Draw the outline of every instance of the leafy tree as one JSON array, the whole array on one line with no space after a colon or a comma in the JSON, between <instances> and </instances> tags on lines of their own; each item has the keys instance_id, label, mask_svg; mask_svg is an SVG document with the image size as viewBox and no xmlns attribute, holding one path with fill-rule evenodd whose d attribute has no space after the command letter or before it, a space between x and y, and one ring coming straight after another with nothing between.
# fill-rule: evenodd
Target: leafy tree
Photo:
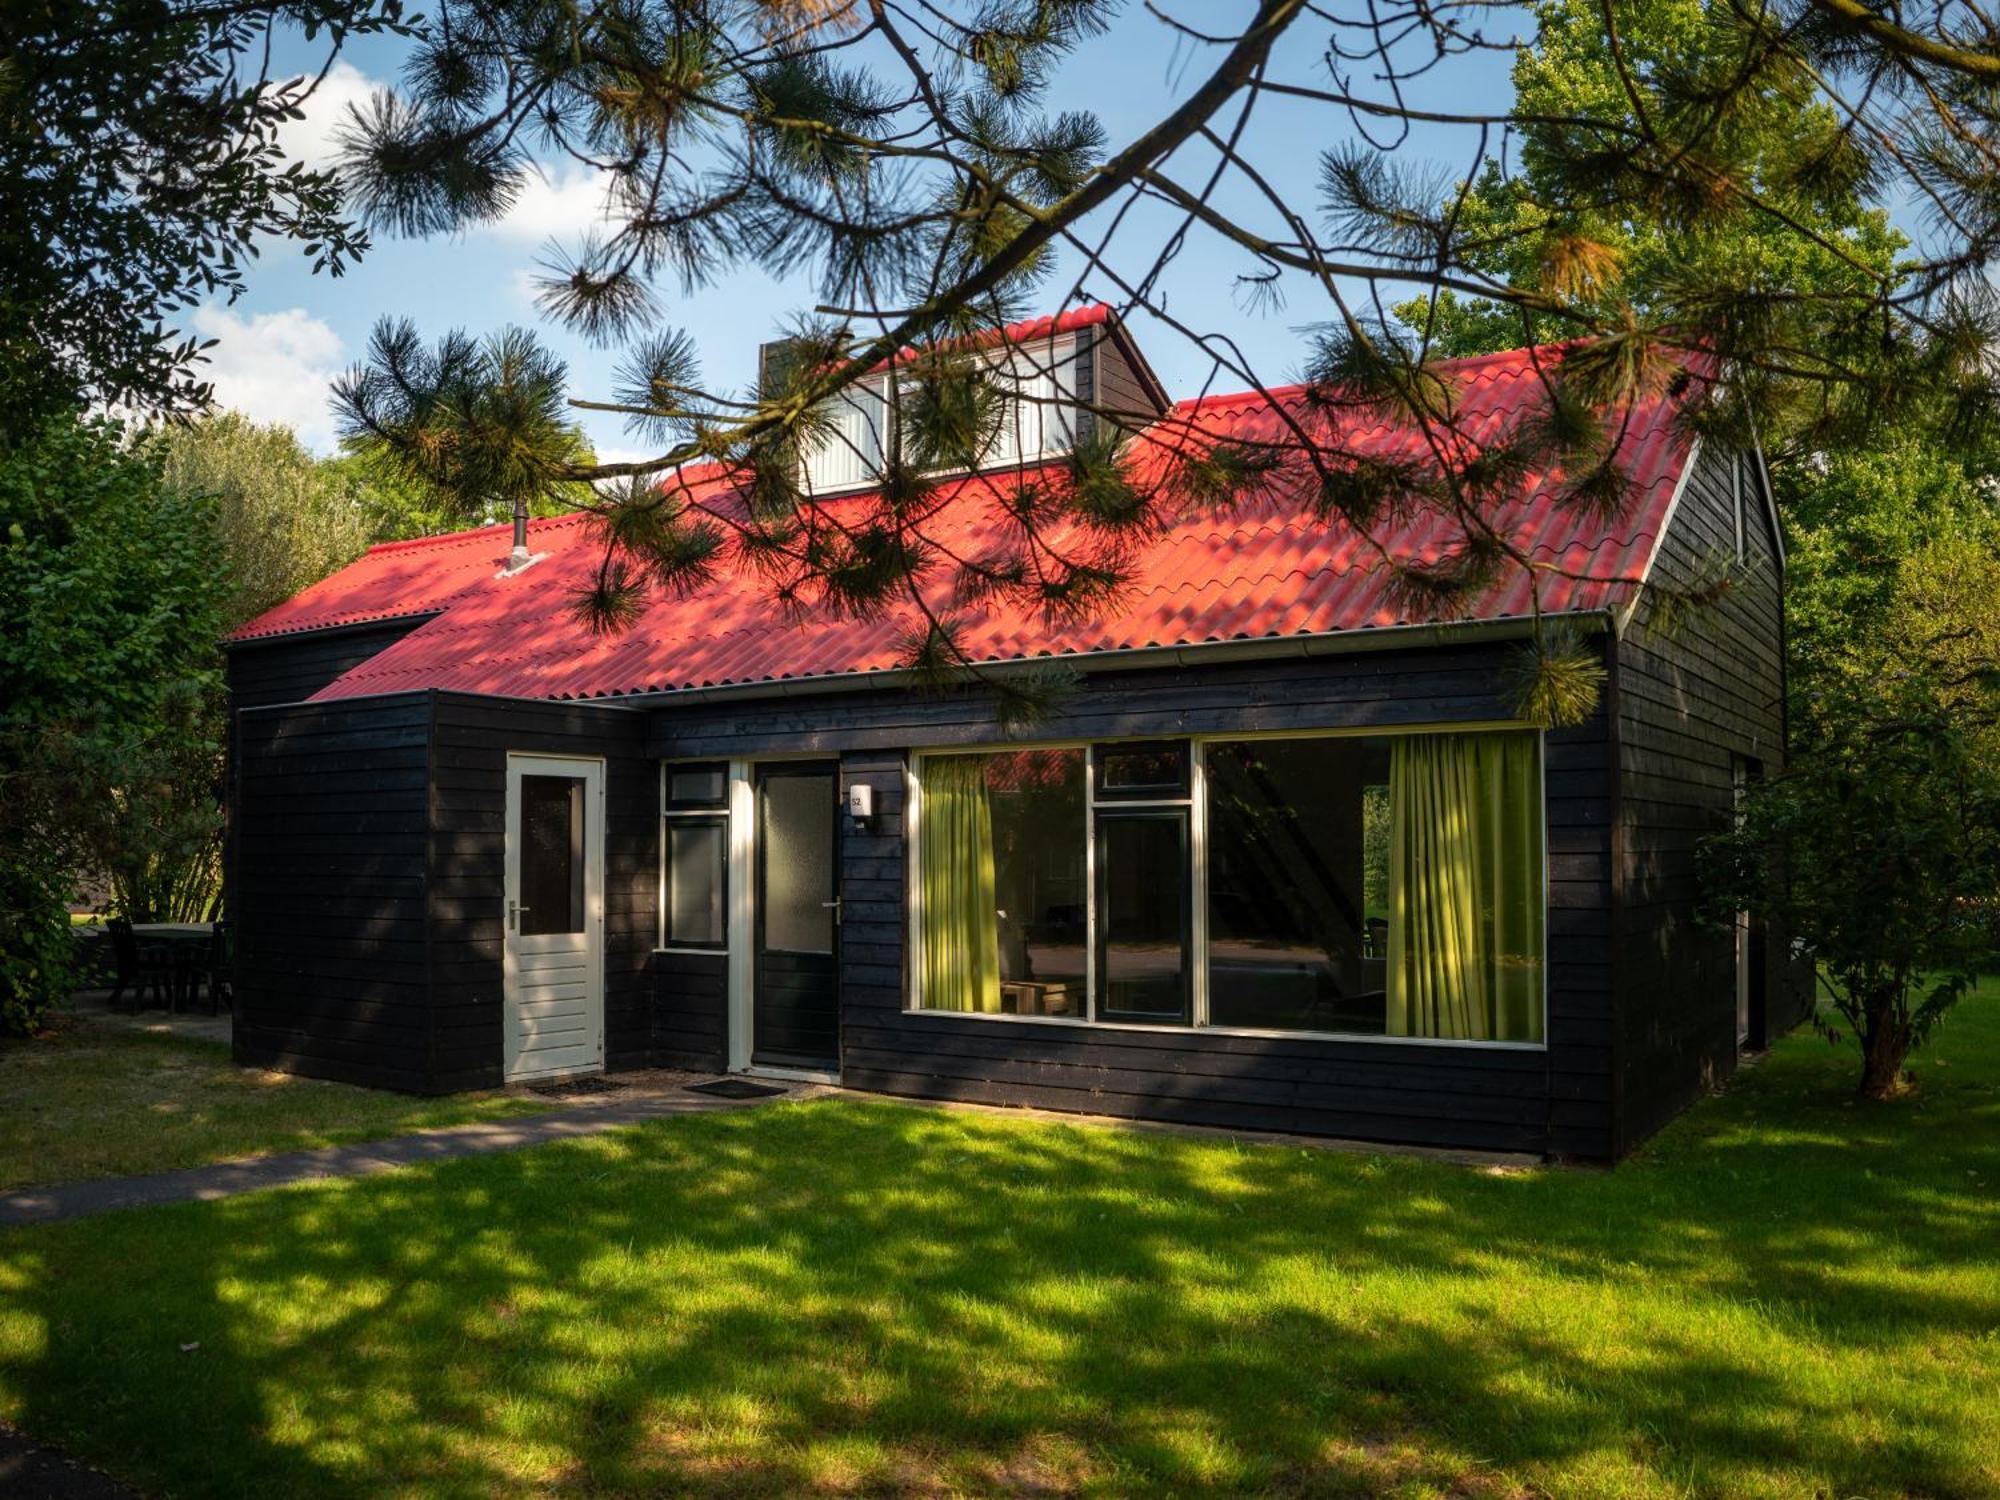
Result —
<instances>
[{"instance_id":1,"label":"leafy tree","mask_svg":"<svg viewBox=\"0 0 2000 1500\"><path fill-rule=\"evenodd\" d=\"M601 629L630 620L649 591L694 588L726 561L761 569L783 601L906 618L911 666L959 674L955 614L965 601L1002 597L1060 618L1094 611L1124 583L1131 539L1191 496L1225 506L1258 483L1289 483L1366 536L1397 506L1433 507L1461 529L1462 543L1435 563L1381 557L1411 611L1445 617L1505 568L1549 577L1490 524L1503 473L1561 464L1564 505L1602 506L1620 490L1602 430L1698 350L1728 362L1731 400L1708 418L1826 432L1905 397L1945 402L1967 432L1992 412L1993 375L1978 355L1992 319L1977 276L2000 236L1990 19L1939 8L1878 14L1850 0L1723 0L1482 7L1522 33L1493 40L1456 9L1403 0L1348 18L1298 0L1262 0L1247 16L1185 24L1163 8L1121 12L1107 0L995 0L911 7L894 0L763 0L730 8L641 0L604 8L443 0L400 82L351 121L343 163L355 207L373 226L415 236L449 232L505 213L536 154L594 163L608 183L611 223L577 245L551 247L540 289L546 315L625 354L617 389L575 404L623 414L657 456L612 466L567 461L543 441L565 372L525 340L480 366L464 336L427 351L390 329L342 389L348 427L448 486L544 489L576 479L644 481L602 500L604 564L578 606ZM931 526L934 458L980 471L983 429L1019 381L978 356L992 330L1040 299L1067 303L1089 286L1198 344L1220 382L1268 389L1223 325L1166 305L1161 274L1194 236L1237 258L1250 307L1311 303L1301 361L1321 410L1265 443L1237 447L1166 431L1158 444L1084 443L1059 475L981 474L1008 541L988 557L957 558ZM1384 310L1412 290L1472 299L1511 334L1592 339L1550 367L1551 420L1475 444L1458 430L1443 341L1398 338ZM814 305L774 323L791 350L746 391L705 383L688 339L662 321L668 286L691 292L742 266L814 279ZM1128 141L1114 146L1093 114L1047 103L1084 43L1107 28L1167 27L1195 65L1191 88ZM800 483L797 454L826 435L828 402L887 358L910 359L879 468L880 504L836 515ZM1473 166L1518 141L1524 185L1497 168L1461 195L1397 153L1416 121L1470 142ZM1450 90L1457 64L1519 42L1521 102L1511 114L1464 113ZM1427 430L1428 459L1382 464L1325 414L1356 404ZM1317 211L1289 191L1297 131L1258 131L1254 116L1275 100L1322 122ZM1887 228L1881 203L1909 189L1936 207L1937 235L1920 253ZM1574 660L1547 641L1525 700L1576 711ZM713 505L671 478L688 461L720 464L737 497Z\"/></svg>"},{"instance_id":2,"label":"leafy tree","mask_svg":"<svg viewBox=\"0 0 2000 1500\"><path fill-rule=\"evenodd\" d=\"M482 523L485 517L469 518L460 511L456 497L438 495L396 473L378 447L354 442L337 456L320 461L326 477L350 498L371 543L440 534Z\"/></svg>"},{"instance_id":3,"label":"leafy tree","mask_svg":"<svg viewBox=\"0 0 2000 1500\"><path fill-rule=\"evenodd\" d=\"M1559 300L1561 311L1434 290L1395 309L1399 320L1448 355L1477 354L1568 335L1570 310L1582 308L1603 325L1703 306L1754 322L1759 357L1749 368L1760 387L1766 439L1802 428L1823 442L1830 429L1884 409L1842 401L1841 372L1870 365L1884 329L1873 303L1892 294L1908 244L1878 199L1882 165L1845 132L1838 100L1817 86L1805 58L1767 55L1762 13L1732 0L1655 0L1608 15L1600 0L1542 0L1532 45L1519 51L1512 73L1515 123L1507 166L1492 157L1451 202L1470 261L1511 287L1535 288ZM1692 111L1700 116L1686 180L1641 181L1656 168L1607 144L1612 129L1640 139L1652 123ZM1748 74L1759 84L1725 110L1701 108ZM1748 212L1714 212L1700 198L1719 191L1740 195Z\"/></svg>"},{"instance_id":4,"label":"leafy tree","mask_svg":"<svg viewBox=\"0 0 2000 1500\"><path fill-rule=\"evenodd\" d=\"M163 487L171 494L211 496L218 535L227 562L232 590L226 620L233 627L276 605L356 558L372 540L367 516L345 476L306 451L288 427L256 424L239 413L228 412L160 432Z\"/></svg>"},{"instance_id":5,"label":"leafy tree","mask_svg":"<svg viewBox=\"0 0 2000 1500\"><path fill-rule=\"evenodd\" d=\"M1741 827L1709 843L1704 857L1717 919L1741 909L1759 911L1810 947L1840 1025L1818 1021L1836 1042L1851 1034L1863 1050L1862 1094L1882 1099L1899 1091L1903 1062L2000 951L2000 547L1991 503L1958 466L1917 449L1840 460L1815 499L1794 563L1801 666L1795 677L1789 764L1783 775L1749 790Z\"/></svg>"},{"instance_id":6,"label":"leafy tree","mask_svg":"<svg viewBox=\"0 0 2000 1500\"><path fill-rule=\"evenodd\" d=\"M1880 1101L1902 1092L1904 1064L2000 949L2000 766L1979 742L1980 725L1935 698L1917 703L1906 679L1895 693L1878 693L1866 682L1846 685L1852 701L1824 718L1825 737L1795 753L1784 774L1751 790L1738 828L1703 847L1704 879L1716 921L1740 909L1761 910L1808 944L1835 1021L1816 1013L1815 1025L1836 1044L1851 1038L1863 1054L1859 1094Z\"/></svg>"},{"instance_id":7,"label":"leafy tree","mask_svg":"<svg viewBox=\"0 0 2000 1500\"><path fill-rule=\"evenodd\" d=\"M205 405L210 391L192 369L198 346L166 321L202 300L239 294L244 270L268 237L291 240L334 275L368 246L346 217L336 176L286 161L277 132L300 113L318 78L273 79L268 72L272 32L295 25L327 42L327 64L349 36L403 31L400 0L15 0L0 10L0 200L9 206L0 220L0 428L32 436L39 421L81 403L186 406Z\"/></svg>"},{"instance_id":8,"label":"leafy tree","mask_svg":"<svg viewBox=\"0 0 2000 1500\"><path fill-rule=\"evenodd\" d=\"M222 916L222 784L228 716L227 697L219 671L208 669L163 681L153 706L151 723L127 733L116 761L83 783L101 794L104 814L85 822L84 869L108 881L110 909L132 921L209 922Z\"/></svg>"},{"instance_id":9,"label":"leafy tree","mask_svg":"<svg viewBox=\"0 0 2000 1500\"><path fill-rule=\"evenodd\" d=\"M2000 770L2000 543L1990 531L1983 540L1956 534L1931 543L1905 560L1900 584L1889 605L1883 631L1891 671L1912 661L1920 664L1938 704L1962 729L1976 754L1984 756L1991 767ZM1991 893L2000 903L2000 884Z\"/></svg>"},{"instance_id":10,"label":"leafy tree","mask_svg":"<svg viewBox=\"0 0 2000 1500\"><path fill-rule=\"evenodd\" d=\"M215 651L227 586L207 498L161 491L158 447L105 421L54 417L25 441L0 449L0 1029L27 1031L67 988L71 941L66 912L79 869L108 868L133 891L153 890L139 865L103 856L154 814L153 789L191 764L213 766L212 715L193 707L220 688ZM178 831L195 841L214 838L212 806L207 827Z\"/></svg>"},{"instance_id":11,"label":"leafy tree","mask_svg":"<svg viewBox=\"0 0 2000 1500\"><path fill-rule=\"evenodd\" d=\"M1774 488L1788 527L1787 628L1795 721L1804 726L1818 716L1821 690L1844 676L1881 670L1886 647L1906 631L1909 615L1944 602L1944 616L1971 630L1981 609L1978 603L1952 604L1926 597L1965 575L1966 560L2000 556L2000 480L1990 459L1960 457L1906 433L1893 442L1834 451L1774 472ZM2000 599L1988 599L1985 605L2000 617Z\"/></svg>"}]
</instances>

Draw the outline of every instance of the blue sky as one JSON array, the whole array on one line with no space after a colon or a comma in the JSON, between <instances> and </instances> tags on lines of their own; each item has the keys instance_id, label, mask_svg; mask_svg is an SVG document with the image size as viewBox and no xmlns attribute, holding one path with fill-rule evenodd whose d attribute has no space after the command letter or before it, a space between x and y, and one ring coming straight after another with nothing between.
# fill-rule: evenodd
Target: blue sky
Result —
<instances>
[{"instance_id":1,"label":"blue sky","mask_svg":"<svg viewBox=\"0 0 2000 1500\"><path fill-rule=\"evenodd\" d=\"M558 167L532 182L506 220L452 237L413 241L378 236L373 252L340 279L314 274L292 247L269 245L237 303L199 309L194 326L218 342L208 371L222 403L294 427L311 447L330 452L336 438L326 399L329 380L362 356L372 324L384 316L408 317L430 338L456 327L480 334L509 324L533 327L570 362L572 395L608 398L617 351L595 348L539 318L528 282L552 238L572 245L592 224L603 194L581 167ZM1115 150L1155 122L1214 68L1217 53L1182 42L1138 5L1131 5L1109 34L1092 40L1064 64L1047 98L1048 108L1093 110ZM1291 286L1282 309L1248 311L1233 293L1233 279L1251 266L1243 254L1201 232L1191 236L1160 282L1168 313L1205 331L1226 330L1264 381L1281 381L1296 369L1301 346L1298 325L1326 317L1329 305L1308 286ZM740 386L752 376L757 344L777 331L787 313L813 306L808 283L779 284L751 268L686 297L674 285L660 287L663 321L689 330L702 352L708 383ZM1245 149L1288 204L1313 217L1318 154L1354 134L1347 118L1320 107L1266 98L1244 132ZM326 159L331 131L350 103L394 79L401 58L398 43L370 40L346 51L287 146L315 164ZM1502 110L1509 96L1505 57L1490 55L1456 61L1422 81L1420 103L1458 110ZM1134 331L1172 395L1242 385L1180 334L1140 322ZM1179 221L1151 206L1124 219L1109 255L1114 265L1146 268ZM1296 26L1273 63L1278 76L1324 83L1326 26L1309 20ZM1414 138L1397 157L1435 161L1447 177L1461 175L1476 151L1472 136L1437 132ZM578 414L602 457L638 456L642 448L612 417ZM1179 0L1174 13L1216 28L1252 8L1236 0ZM1198 184L1214 157L1199 147L1186 149L1169 164L1180 180ZM1225 200L1261 229L1276 228L1272 212L1246 194ZM295 42L282 66L315 69L324 55ZM1047 285L1051 305L1075 282L1075 257ZM1083 282L1085 291L1116 302L1117 287L1101 278ZM1236 123L1231 106L1218 119L1225 127Z\"/></svg>"}]
</instances>

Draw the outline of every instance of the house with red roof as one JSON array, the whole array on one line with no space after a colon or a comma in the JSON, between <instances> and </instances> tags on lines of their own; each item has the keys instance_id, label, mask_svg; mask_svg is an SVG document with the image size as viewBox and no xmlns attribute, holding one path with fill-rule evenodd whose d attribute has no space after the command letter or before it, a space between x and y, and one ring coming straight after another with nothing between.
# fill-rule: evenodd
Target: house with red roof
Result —
<instances>
[{"instance_id":1,"label":"house with red roof","mask_svg":"<svg viewBox=\"0 0 2000 1500\"><path fill-rule=\"evenodd\" d=\"M1555 468L1525 464L1483 515L1509 559L1447 614L1419 612L1394 565L1433 563L1463 543L1463 522L1424 505L1394 506L1363 535L1276 474L1228 505L1175 508L1128 551L1124 586L1088 618L1054 620L997 596L954 609L970 673L962 688L920 691L905 663L913 619L775 605L768 576L725 565L701 588L650 594L626 629L594 634L574 606L605 557L599 522L580 514L385 545L245 626L228 643L233 704L228 901L237 932L235 1049L240 1062L427 1094L652 1066L834 1081L862 1091L1370 1140L1613 1160L1804 1012L1785 944L1746 918L1733 932L1699 922L1694 847L1784 755L1783 548L1760 457L1693 434L1696 381L1679 381L1605 419L1620 490L1612 504L1566 504ZM1094 304L1006 330L978 357L1012 363L1018 402L982 472L940 482L929 524L955 555L978 555L1015 525L991 476L1052 473L1094 422L1117 421L1140 451L1163 435L1275 447L1306 424L1341 421L1341 451L1394 456L1426 440L1373 408L1333 414L1300 388L1172 401L1115 313ZM1457 440L1497 446L1547 407L1553 350L1462 360L1446 369ZM870 502L893 403L886 372L846 393L804 479L830 510ZM1601 682L1587 717L1546 731L1520 717L1521 653L1559 621ZM1074 679L1028 728L1006 709L1005 676L1058 667ZM711 466L672 481L713 508L736 503L730 474Z\"/></svg>"}]
</instances>

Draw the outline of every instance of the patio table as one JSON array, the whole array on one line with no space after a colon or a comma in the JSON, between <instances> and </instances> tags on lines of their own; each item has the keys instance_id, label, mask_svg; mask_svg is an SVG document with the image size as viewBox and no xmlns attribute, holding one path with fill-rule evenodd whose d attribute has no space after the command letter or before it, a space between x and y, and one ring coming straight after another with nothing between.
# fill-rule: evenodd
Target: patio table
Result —
<instances>
[{"instance_id":1,"label":"patio table","mask_svg":"<svg viewBox=\"0 0 2000 1500\"><path fill-rule=\"evenodd\" d=\"M168 947L172 971L171 1009L178 1010L183 1003L190 1000L194 967L207 952L214 930L213 924L200 922L133 923L133 934L142 942L150 942ZM94 944L108 939L108 928L93 924L78 931L78 937L86 937Z\"/></svg>"}]
</instances>

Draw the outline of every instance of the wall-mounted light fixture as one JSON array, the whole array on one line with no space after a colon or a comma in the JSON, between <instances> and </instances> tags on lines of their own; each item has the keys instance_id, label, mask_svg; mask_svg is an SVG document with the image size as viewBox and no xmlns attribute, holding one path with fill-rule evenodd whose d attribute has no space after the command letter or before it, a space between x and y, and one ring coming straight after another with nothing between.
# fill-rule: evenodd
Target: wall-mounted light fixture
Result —
<instances>
[{"instance_id":1,"label":"wall-mounted light fixture","mask_svg":"<svg viewBox=\"0 0 2000 1500\"><path fill-rule=\"evenodd\" d=\"M869 831L874 815L873 785L858 782L849 785L847 789L847 808L851 831L858 834Z\"/></svg>"}]
</instances>

